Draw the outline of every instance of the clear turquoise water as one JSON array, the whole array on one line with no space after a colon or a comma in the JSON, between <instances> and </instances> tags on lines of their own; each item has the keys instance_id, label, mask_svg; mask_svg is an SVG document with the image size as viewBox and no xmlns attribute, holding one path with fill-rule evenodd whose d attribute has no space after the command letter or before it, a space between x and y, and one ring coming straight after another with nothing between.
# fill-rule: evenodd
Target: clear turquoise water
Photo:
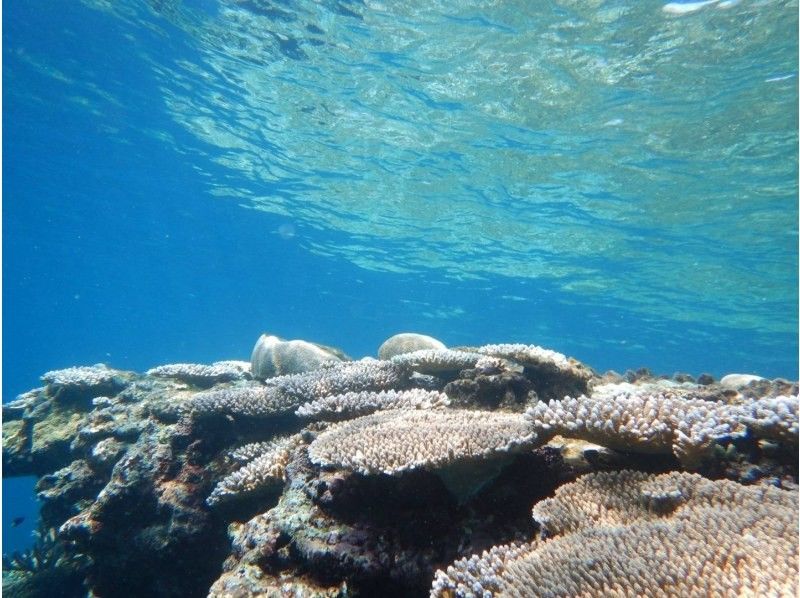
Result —
<instances>
[{"instance_id":1,"label":"clear turquoise water","mask_svg":"<svg viewBox=\"0 0 800 598\"><path fill-rule=\"evenodd\" d=\"M373 354L383 338L406 329L434 334L450 344L516 341L537 343L575 356L600 369L648 366L657 372L747 372L797 378L798 276L798 8L796 2L710 2L689 11L663 2L212 1L56 0L48 3L5 3L3 46L3 401L37 385L47 369L100 362L140 371L160 363L246 357L261 331L340 346L354 356ZM22 527L3 531L10 546L30 532L31 516ZM3 521L30 507L23 492L12 510L4 500Z\"/></svg>"},{"instance_id":2,"label":"clear turquoise water","mask_svg":"<svg viewBox=\"0 0 800 598\"><path fill-rule=\"evenodd\" d=\"M791 2L742 2L724 9L714 4L681 16L666 11L660 2L209 2L87 3L110 12L129 27L130 49L155 76L160 95L152 100L180 127L202 143L198 176L208 177L208 194L289 218L291 224L344 234L347 241L310 241L307 249L377 271L435 273L456 279L491 279L496 276L549 281L559 290L614 309L621 306L652 318L665 318L685 326L708 321L769 334L792 333L796 328L797 246L797 6ZM188 45L195 55L165 58L153 35ZM103 110L103 84L75 81L87 94L85 108ZM155 130L164 143L176 143L169 131Z\"/></svg>"}]
</instances>

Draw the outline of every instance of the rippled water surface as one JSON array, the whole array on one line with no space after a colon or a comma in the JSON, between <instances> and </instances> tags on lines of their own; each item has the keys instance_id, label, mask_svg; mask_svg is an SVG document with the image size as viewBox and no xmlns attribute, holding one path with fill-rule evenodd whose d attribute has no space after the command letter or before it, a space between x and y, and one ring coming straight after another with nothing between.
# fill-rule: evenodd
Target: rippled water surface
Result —
<instances>
[{"instance_id":1,"label":"rippled water surface","mask_svg":"<svg viewBox=\"0 0 800 598\"><path fill-rule=\"evenodd\" d=\"M308 244L313 251L342 258L369 269L408 272L436 269L458 278L512 277L554 280L559 288L597 301L687 323L708 319L769 332L790 332L796 328L797 238L797 5L792 2L711 3L687 12L656 2L280 2L227 0L218 2L89 3L128 22L132 45L158 77L162 96L153 101L200 141L203 154L225 169L210 182L210 192L248 207L289 216L299 224L346 233L347 242ZM195 54L165 61L147 36L179 37Z\"/></svg>"}]
</instances>

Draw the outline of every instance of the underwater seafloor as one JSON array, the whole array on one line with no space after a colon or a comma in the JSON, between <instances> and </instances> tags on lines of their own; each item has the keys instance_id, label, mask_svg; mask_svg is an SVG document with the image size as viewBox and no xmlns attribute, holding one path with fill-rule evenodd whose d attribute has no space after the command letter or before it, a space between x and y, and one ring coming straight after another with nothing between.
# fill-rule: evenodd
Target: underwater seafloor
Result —
<instances>
[{"instance_id":1,"label":"underwater seafloor","mask_svg":"<svg viewBox=\"0 0 800 598\"><path fill-rule=\"evenodd\" d=\"M795 596L798 578L798 382L732 374L717 380L707 375L657 376L646 370L601 373L560 353L533 345L506 344L448 348L432 337L405 333L386 340L373 357L354 361L336 348L262 335L249 361L163 365L141 374L94 364L44 373L42 385L3 405L3 475L36 475L42 516L35 547L3 559L3 593L8 596L479 596L655 596L726 595Z\"/></svg>"}]
</instances>

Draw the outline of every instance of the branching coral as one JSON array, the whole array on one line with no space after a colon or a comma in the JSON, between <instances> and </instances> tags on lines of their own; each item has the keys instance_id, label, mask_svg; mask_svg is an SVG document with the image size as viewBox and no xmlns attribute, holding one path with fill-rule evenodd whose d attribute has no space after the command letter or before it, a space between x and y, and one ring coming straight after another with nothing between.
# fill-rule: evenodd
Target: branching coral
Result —
<instances>
[{"instance_id":1,"label":"branching coral","mask_svg":"<svg viewBox=\"0 0 800 598\"><path fill-rule=\"evenodd\" d=\"M471 368L485 356L480 354L446 349L424 349L398 355L391 358L391 362L407 367L424 374L433 374L445 372L455 372L467 368Z\"/></svg>"},{"instance_id":2,"label":"branching coral","mask_svg":"<svg viewBox=\"0 0 800 598\"><path fill-rule=\"evenodd\" d=\"M461 350L507 360L523 366L526 375L534 385L534 389L539 397L560 398L567 394L584 393L588 391L588 384L593 375L592 370L576 360L557 352L534 345L514 344L491 344L478 347L460 347Z\"/></svg>"},{"instance_id":3,"label":"branching coral","mask_svg":"<svg viewBox=\"0 0 800 598\"><path fill-rule=\"evenodd\" d=\"M798 396L781 396L759 399L745 406L742 421L758 437L787 442L794 445L798 445Z\"/></svg>"},{"instance_id":4,"label":"branching coral","mask_svg":"<svg viewBox=\"0 0 800 598\"><path fill-rule=\"evenodd\" d=\"M228 457L235 462L242 464L248 463L257 457L267 452L272 446L274 441L260 441L246 444L228 452Z\"/></svg>"},{"instance_id":5,"label":"branching coral","mask_svg":"<svg viewBox=\"0 0 800 598\"><path fill-rule=\"evenodd\" d=\"M278 389L285 395L297 398L301 402L312 401L326 396L351 392L388 390L401 388L408 382L411 372L405 367L390 362L366 358L356 362L329 363L316 370L300 374L276 377L267 381L268 387Z\"/></svg>"},{"instance_id":6,"label":"branching coral","mask_svg":"<svg viewBox=\"0 0 800 598\"><path fill-rule=\"evenodd\" d=\"M328 364L315 371L272 378L264 385L237 386L197 394L186 404L186 408L195 415L213 415L224 414L254 417L273 417L291 413L304 403L330 395L364 391L375 391L404 386L411 375L407 369L389 362L366 359L361 361Z\"/></svg>"},{"instance_id":7,"label":"branching coral","mask_svg":"<svg viewBox=\"0 0 800 598\"><path fill-rule=\"evenodd\" d=\"M377 392L353 392L325 397L300 406L296 412L298 416L332 421L346 419L368 414L380 410L404 408L413 409L430 409L449 405L449 400L444 393L419 389L411 389L403 391L390 390Z\"/></svg>"},{"instance_id":8,"label":"branching coral","mask_svg":"<svg viewBox=\"0 0 800 598\"><path fill-rule=\"evenodd\" d=\"M798 561L796 543L798 493L769 487L747 487L728 481L712 481L695 474L673 473L656 476L636 472L625 471L591 474L558 489L554 498L539 502L532 512L548 539L496 547L480 555L460 560L435 576L431 597L504 596L518 597L739 595L795 596Z\"/></svg>"},{"instance_id":9,"label":"branching coral","mask_svg":"<svg viewBox=\"0 0 800 598\"><path fill-rule=\"evenodd\" d=\"M84 387L90 387L103 386L112 383L117 375L121 374L122 372L110 368L101 363L93 366L80 366L50 371L46 372L41 378L47 385Z\"/></svg>"},{"instance_id":10,"label":"branching coral","mask_svg":"<svg viewBox=\"0 0 800 598\"><path fill-rule=\"evenodd\" d=\"M238 415L250 417L271 417L292 412L303 401L297 397L285 394L278 388L259 385L231 387L213 391L198 393L181 406L194 416L215 415Z\"/></svg>"},{"instance_id":11,"label":"branching coral","mask_svg":"<svg viewBox=\"0 0 800 598\"><path fill-rule=\"evenodd\" d=\"M224 478L216 486L206 501L211 507L222 501L257 493L266 487L285 481L285 468L288 463L292 452L304 443L301 434L296 434L287 437L279 438L261 445L262 452L242 467ZM253 445L247 445L247 453L251 453L257 448ZM239 456L243 455L239 449Z\"/></svg>"},{"instance_id":12,"label":"branching coral","mask_svg":"<svg viewBox=\"0 0 800 598\"><path fill-rule=\"evenodd\" d=\"M250 378L250 363L241 361L219 361L210 365L204 364L183 363L162 365L148 370L146 375L157 377L174 378L195 386L210 387L217 383Z\"/></svg>"},{"instance_id":13,"label":"branching coral","mask_svg":"<svg viewBox=\"0 0 800 598\"><path fill-rule=\"evenodd\" d=\"M738 405L688 398L685 392L678 393L668 390L650 394L632 389L607 389L590 397L583 396L533 405L526 413L537 433L548 438L558 434L587 440L615 449L646 453L673 453L687 467L697 467L705 456L709 455L715 443L721 439L744 435L748 426L756 436L778 439L797 443L797 397L775 397Z\"/></svg>"},{"instance_id":14,"label":"branching coral","mask_svg":"<svg viewBox=\"0 0 800 598\"><path fill-rule=\"evenodd\" d=\"M587 380L592 376L591 371L582 364L560 353L534 345L516 344L490 344L479 347L466 349L480 354L507 359L542 373L553 373L573 377L577 379Z\"/></svg>"},{"instance_id":15,"label":"branching coral","mask_svg":"<svg viewBox=\"0 0 800 598\"><path fill-rule=\"evenodd\" d=\"M737 420L734 407L725 404L681 398L668 392L642 395L633 392L599 398L583 396L533 405L526 413L537 433L548 438L558 434L587 440L615 449L646 453L673 453L687 466L694 465L708 453L716 439L744 433L744 426Z\"/></svg>"},{"instance_id":16,"label":"branching coral","mask_svg":"<svg viewBox=\"0 0 800 598\"><path fill-rule=\"evenodd\" d=\"M309 455L313 463L325 466L341 467L368 474L382 473L393 474L416 468L433 468L461 460L492 455L532 445L536 438L522 416L508 413L455 410L397 410L376 413L338 424L319 435L309 446Z\"/></svg>"}]
</instances>

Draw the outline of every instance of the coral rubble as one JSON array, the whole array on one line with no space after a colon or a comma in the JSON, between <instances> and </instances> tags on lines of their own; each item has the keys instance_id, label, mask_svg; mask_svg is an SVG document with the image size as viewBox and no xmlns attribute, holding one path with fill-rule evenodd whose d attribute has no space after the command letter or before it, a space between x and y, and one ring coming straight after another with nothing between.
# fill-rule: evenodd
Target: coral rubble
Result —
<instances>
[{"instance_id":1,"label":"coral rubble","mask_svg":"<svg viewBox=\"0 0 800 598\"><path fill-rule=\"evenodd\" d=\"M610 595L630 587L638 594L679 595L717 593L789 595L796 579L798 384L747 376L695 379L686 374L657 379L647 370L599 375L573 358L531 344L452 348L424 335L402 334L386 341L375 358L352 361L338 349L262 336L248 361L164 365L140 375L99 365L50 371L41 378L45 384L3 405L3 471L6 476L35 475L41 507L40 536L31 551L4 557L3 588L9 595L44 596L57 585L65 596L380 596Z\"/></svg>"}]
</instances>

